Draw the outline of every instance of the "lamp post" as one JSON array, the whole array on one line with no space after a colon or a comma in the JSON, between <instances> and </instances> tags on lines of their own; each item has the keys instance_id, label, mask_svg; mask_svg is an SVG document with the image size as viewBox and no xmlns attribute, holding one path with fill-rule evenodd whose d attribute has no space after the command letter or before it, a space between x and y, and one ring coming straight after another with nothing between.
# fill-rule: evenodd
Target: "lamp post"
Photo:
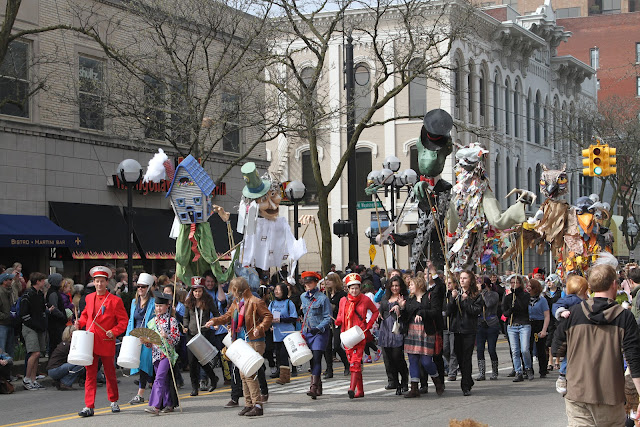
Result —
<instances>
[{"instance_id":1,"label":"lamp post","mask_svg":"<svg viewBox=\"0 0 640 427\"><path fill-rule=\"evenodd\" d=\"M285 191L288 199L293 202L294 206L294 236L297 241L298 238L299 219L298 212L298 208L299 202L303 200L306 192L306 187L300 180L295 180L290 182L287 186ZM297 281L298 275L298 267L296 263L295 276Z\"/></svg>"},{"instance_id":2,"label":"lamp post","mask_svg":"<svg viewBox=\"0 0 640 427\"><path fill-rule=\"evenodd\" d=\"M399 172L401 165L400 160L395 156L387 156L382 164L383 169L379 171L371 171L367 179L377 185L383 185L385 189L385 195L387 198L390 194L391 200L389 214L389 220L392 224L396 220L395 213L395 204L397 199L399 199L401 189L406 186L411 187L418 181L418 175L414 170L410 169ZM395 244L392 243L392 267L396 269Z\"/></svg>"},{"instance_id":3,"label":"lamp post","mask_svg":"<svg viewBox=\"0 0 640 427\"><path fill-rule=\"evenodd\" d=\"M117 167L116 174L121 181L127 188L127 229L128 227L127 236L128 266L127 265L128 284L132 284L133 274L132 270L133 258L133 229L132 206L132 190L140 181L143 175L143 171L140 163L133 159L124 159Z\"/></svg>"},{"instance_id":4,"label":"lamp post","mask_svg":"<svg viewBox=\"0 0 640 427\"><path fill-rule=\"evenodd\" d=\"M638 225L635 221L634 217L631 216L627 218L627 235L629 236L631 243L631 250L635 250L635 246L634 242L636 237L637 237L639 230L640 232Z\"/></svg>"}]
</instances>

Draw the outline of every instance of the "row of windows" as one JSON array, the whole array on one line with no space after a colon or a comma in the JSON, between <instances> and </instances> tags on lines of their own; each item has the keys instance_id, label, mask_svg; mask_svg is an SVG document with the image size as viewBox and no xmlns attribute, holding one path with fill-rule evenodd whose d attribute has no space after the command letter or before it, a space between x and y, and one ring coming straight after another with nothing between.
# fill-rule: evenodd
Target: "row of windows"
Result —
<instances>
[{"instance_id":1,"label":"row of windows","mask_svg":"<svg viewBox=\"0 0 640 427\"><path fill-rule=\"evenodd\" d=\"M144 112L145 126L144 132L145 138L159 140L171 139L175 144L189 144L191 139L191 130L184 93L185 89L182 82L169 79L162 81L150 76L145 76L144 81L145 108ZM15 41L10 44L5 60L0 65L0 114L26 118L30 118L30 44L23 41ZM78 55L78 115L80 128L98 131L105 131L105 112L107 101L105 97L105 61L87 56ZM223 151L240 153L240 128L239 124L240 100L239 95L223 93L221 97L223 113ZM165 113L168 108L171 112Z\"/></svg>"}]
</instances>

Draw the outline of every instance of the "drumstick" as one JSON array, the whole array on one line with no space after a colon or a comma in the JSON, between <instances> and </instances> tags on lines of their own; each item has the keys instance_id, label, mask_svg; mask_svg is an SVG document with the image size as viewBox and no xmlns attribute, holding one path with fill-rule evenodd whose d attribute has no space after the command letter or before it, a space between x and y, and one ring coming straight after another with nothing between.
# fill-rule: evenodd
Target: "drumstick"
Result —
<instances>
[{"instance_id":1,"label":"drumstick","mask_svg":"<svg viewBox=\"0 0 640 427\"><path fill-rule=\"evenodd\" d=\"M108 331L104 329L101 325L94 321L93 323L96 325L106 333Z\"/></svg>"}]
</instances>

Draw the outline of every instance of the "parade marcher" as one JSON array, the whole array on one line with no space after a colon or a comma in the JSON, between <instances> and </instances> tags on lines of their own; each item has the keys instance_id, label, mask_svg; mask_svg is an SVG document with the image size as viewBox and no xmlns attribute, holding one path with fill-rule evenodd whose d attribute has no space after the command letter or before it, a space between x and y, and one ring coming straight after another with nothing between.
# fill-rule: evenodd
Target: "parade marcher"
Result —
<instances>
[{"instance_id":1,"label":"parade marcher","mask_svg":"<svg viewBox=\"0 0 640 427\"><path fill-rule=\"evenodd\" d=\"M449 381L455 381L457 377L457 373L459 365L454 349L454 344L455 334L450 329L452 314L448 314L447 311L448 303L453 299L451 295L454 289L458 289L457 284L453 278L453 276L449 276L447 280L447 290L443 304L443 308L442 309L445 314L443 336L443 356L448 365L447 373Z\"/></svg>"},{"instance_id":2,"label":"parade marcher","mask_svg":"<svg viewBox=\"0 0 640 427\"><path fill-rule=\"evenodd\" d=\"M136 328L145 327L155 314L155 309L154 300L150 288L154 283L153 276L146 273L141 273L136 284L136 295L134 300L132 301L126 335L130 334L132 330ZM153 376L153 367L152 352L150 347L143 346L140 355L140 366L136 369L131 369L130 375L134 375L139 372L138 386L139 386L137 394L128 403L134 405L144 403L144 393L148 383Z\"/></svg>"},{"instance_id":3,"label":"parade marcher","mask_svg":"<svg viewBox=\"0 0 640 427\"><path fill-rule=\"evenodd\" d=\"M275 300L270 303L269 309L273 315L273 335L276 357L279 368L279 377L276 381L277 384L283 385L290 382L290 374L289 357L283 342L288 333L295 331L295 324L298 318L295 306L288 296L289 291L286 283L281 282L275 285L274 294Z\"/></svg>"},{"instance_id":4,"label":"parade marcher","mask_svg":"<svg viewBox=\"0 0 640 427\"><path fill-rule=\"evenodd\" d=\"M242 277L235 277L230 284L230 290L235 300L224 315L209 320L205 326L224 325L231 323L232 341L243 338L258 354L263 354L265 349L265 331L271 327L273 317L263 300L253 295L246 279ZM245 406L238 415L251 417L263 415L264 410L261 398L260 387L255 377L247 377L240 371L245 401ZM264 365L260 369L264 370Z\"/></svg>"},{"instance_id":5,"label":"parade marcher","mask_svg":"<svg viewBox=\"0 0 640 427\"><path fill-rule=\"evenodd\" d=\"M180 337L178 322L172 314L171 300L173 296L155 290L154 294L155 310L155 317L148 322L146 326L159 334L162 341L161 345L145 343L145 347L151 347L155 377L149 401L149 405L144 411L157 416L161 412L166 413L173 412L178 403L177 393L175 389L171 371L178 357L174 347L178 342Z\"/></svg>"},{"instance_id":6,"label":"parade marcher","mask_svg":"<svg viewBox=\"0 0 640 427\"><path fill-rule=\"evenodd\" d=\"M93 279L96 291L86 296L86 306L75 325L77 329L85 329L94 334L94 344L93 348L94 358L93 363L86 367L85 396L85 408L77 414L82 417L89 417L94 415L94 410L98 364L101 360L106 378L108 398L111 403L111 409L112 413L121 412L117 402L119 398L114 359L115 353L115 338L125 332L128 320L122 299L108 292L107 287L107 280L111 278L111 270L103 266L96 266L89 271Z\"/></svg>"},{"instance_id":7,"label":"parade marcher","mask_svg":"<svg viewBox=\"0 0 640 427\"><path fill-rule=\"evenodd\" d=\"M206 338L214 331L208 328L212 325L205 326L213 317L217 317L219 313L217 306L212 298L204 289L203 278L198 276L191 277L191 291L185 302L184 328L183 331L187 336L187 342L200 332ZM191 351L189 351L190 378L192 387L191 396L197 396L199 392L199 377L201 365ZM202 367L207 374L211 382L211 386L215 389L217 385L218 379L209 363Z\"/></svg>"},{"instance_id":8,"label":"parade marcher","mask_svg":"<svg viewBox=\"0 0 640 427\"><path fill-rule=\"evenodd\" d=\"M550 319L550 312L548 303L546 299L542 294L542 285L537 279L530 279L528 287L530 296L529 313L529 320L531 325L530 350L533 354L534 345L537 350L538 357L540 378L545 378L547 374L547 354L546 341Z\"/></svg>"},{"instance_id":9,"label":"parade marcher","mask_svg":"<svg viewBox=\"0 0 640 427\"><path fill-rule=\"evenodd\" d=\"M481 314L478 318L478 327L476 340L477 344L477 354L479 374L476 378L478 382L486 379L486 365L484 352L485 348L485 341L490 356L492 371L491 380L498 380L498 358L496 350L497 341L500 330L500 326L497 311L499 304L499 294L492 290L492 284L489 278L484 277L480 295L483 301L483 309Z\"/></svg>"},{"instance_id":10,"label":"parade marcher","mask_svg":"<svg viewBox=\"0 0 640 427\"><path fill-rule=\"evenodd\" d=\"M401 321L397 313L393 311L394 307L398 306L399 301L408 297L406 285L400 276L395 276L386 281L386 292L380 304L380 315L382 319L379 331L378 341L383 350L385 368L387 375L388 383L385 389L390 390L396 390L396 395L400 395L408 391L408 370L404 356L404 337L400 331L393 332L394 324ZM401 378L400 382L398 379L399 374Z\"/></svg>"},{"instance_id":11,"label":"parade marcher","mask_svg":"<svg viewBox=\"0 0 640 427\"><path fill-rule=\"evenodd\" d=\"M72 386L76 379L85 373L85 367L68 363L67 361L70 349L70 345L72 333L76 330L74 326L67 326L63 332L60 342L50 356L47 367L49 377L54 380L54 384L58 390L74 390Z\"/></svg>"},{"instance_id":12,"label":"parade marcher","mask_svg":"<svg viewBox=\"0 0 640 427\"><path fill-rule=\"evenodd\" d=\"M460 366L461 376L461 387L464 396L469 396L474 382L472 376L472 357L477 331L478 316L482 313L483 303L477 287L476 277L474 273L465 270L460 273L460 291L454 289L451 294L452 298L447 309L448 313L452 314L451 318L450 331L454 333L454 350Z\"/></svg>"},{"instance_id":13,"label":"parade marcher","mask_svg":"<svg viewBox=\"0 0 640 427\"><path fill-rule=\"evenodd\" d=\"M228 305L226 295L222 287L211 270L209 270L204 273L204 280L205 292L209 293L217 306L219 314L224 314ZM220 362L225 383L230 383L231 377L229 364L226 358L222 357L221 351L224 347L222 341L228 332L227 328L223 326L218 326L220 327L213 328L213 332L209 334L208 338L212 345L216 347L219 352L216 356L216 360L220 360ZM216 388L216 384L211 384L207 391L212 391Z\"/></svg>"},{"instance_id":14,"label":"parade marcher","mask_svg":"<svg viewBox=\"0 0 640 427\"><path fill-rule=\"evenodd\" d=\"M332 307L331 336L325 354L325 358L327 362L327 367L323 378L328 379L333 377L333 354L338 355L344 366L344 376L349 376L349 363L344 349L341 345L340 336L340 328L336 326L334 320L338 314L340 300L348 295L343 288L343 283L338 273L331 272L326 276L325 283L328 296Z\"/></svg>"},{"instance_id":15,"label":"parade marcher","mask_svg":"<svg viewBox=\"0 0 640 427\"><path fill-rule=\"evenodd\" d=\"M312 351L313 357L310 362L311 370L310 390L306 394L313 399L322 395L322 383L321 379L322 367L322 356L325 351L330 337L331 311L331 305L329 300L326 295L319 290L317 286L321 276L316 272L310 271L306 271L301 274L301 278L306 290L301 296L303 317L302 333L309 348Z\"/></svg>"},{"instance_id":16,"label":"parade marcher","mask_svg":"<svg viewBox=\"0 0 640 427\"><path fill-rule=\"evenodd\" d=\"M62 334L66 326L67 320L67 316L64 304L64 301L60 292L63 278L59 273L54 273L49 276L48 281L50 286L46 296L46 304L49 309L48 316L48 334L49 338L48 351L49 357L62 340Z\"/></svg>"},{"instance_id":17,"label":"parade marcher","mask_svg":"<svg viewBox=\"0 0 640 427\"><path fill-rule=\"evenodd\" d=\"M545 287L544 296L547 301L549 309L562 297L562 282L560 278L557 274L550 274L545 280ZM551 352L551 346L557 323L556 319L553 312L550 312L550 322L547 331L546 345L547 349L548 364L547 371L552 371L554 368L559 369L559 363L556 358L555 365Z\"/></svg>"},{"instance_id":18,"label":"parade marcher","mask_svg":"<svg viewBox=\"0 0 640 427\"><path fill-rule=\"evenodd\" d=\"M350 366L351 379L348 393L349 399L364 397L362 373L362 358L367 339L372 339L370 331L378 316L378 310L370 299L360 292L361 279L359 274L355 273L349 273L343 280L349 291L348 296L340 301L339 309L335 324L341 327L341 331L344 332L355 326L359 326L365 333L366 338L351 348L347 348L346 351ZM369 309L373 314L368 324L365 320Z\"/></svg>"},{"instance_id":19,"label":"parade marcher","mask_svg":"<svg viewBox=\"0 0 640 427\"><path fill-rule=\"evenodd\" d=\"M27 368L23 382L25 389L30 390L45 389L36 381L36 377L40 355L46 353L46 339L47 323L46 310L51 311L55 307L46 308L43 290L45 285L46 276L40 272L35 272L30 275L31 286L24 293L21 297L20 304L20 314L22 321L22 335L24 339L26 350L30 355L26 362Z\"/></svg>"},{"instance_id":20,"label":"parade marcher","mask_svg":"<svg viewBox=\"0 0 640 427\"><path fill-rule=\"evenodd\" d=\"M424 274L425 279L427 283L427 290L425 296L429 304L429 315L434 318L439 342L443 341L444 320L442 306L443 306L446 293L446 285L444 281L440 276L433 263L429 259L427 262L427 269ZM440 378L444 378L445 370L443 352L442 346L438 346L437 350L433 356L433 360L437 368ZM421 386L425 388L425 393L428 385L428 377L422 368L421 371Z\"/></svg>"},{"instance_id":21,"label":"parade marcher","mask_svg":"<svg viewBox=\"0 0 640 427\"><path fill-rule=\"evenodd\" d=\"M530 346L531 326L529 320L529 311L530 296L524 289L524 281L521 275L513 275L510 279L511 293L504 297L502 306L503 314L507 319L507 331L512 355L513 367L515 371L515 377L513 382L524 382L523 369L521 362L521 356L524 361L524 368L531 381L533 378L532 361L529 346Z\"/></svg>"}]
</instances>

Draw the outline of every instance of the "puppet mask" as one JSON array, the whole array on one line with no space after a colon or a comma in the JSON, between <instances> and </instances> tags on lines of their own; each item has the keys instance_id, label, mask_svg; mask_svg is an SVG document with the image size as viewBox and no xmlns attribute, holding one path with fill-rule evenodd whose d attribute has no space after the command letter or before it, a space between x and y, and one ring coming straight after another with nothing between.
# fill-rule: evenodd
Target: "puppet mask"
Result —
<instances>
[{"instance_id":1,"label":"puppet mask","mask_svg":"<svg viewBox=\"0 0 640 427\"><path fill-rule=\"evenodd\" d=\"M271 188L265 195L258 199L258 206L260 215L265 218L272 221L277 219L279 215L279 205L282 199L281 192L276 189Z\"/></svg>"}]
</instances>

